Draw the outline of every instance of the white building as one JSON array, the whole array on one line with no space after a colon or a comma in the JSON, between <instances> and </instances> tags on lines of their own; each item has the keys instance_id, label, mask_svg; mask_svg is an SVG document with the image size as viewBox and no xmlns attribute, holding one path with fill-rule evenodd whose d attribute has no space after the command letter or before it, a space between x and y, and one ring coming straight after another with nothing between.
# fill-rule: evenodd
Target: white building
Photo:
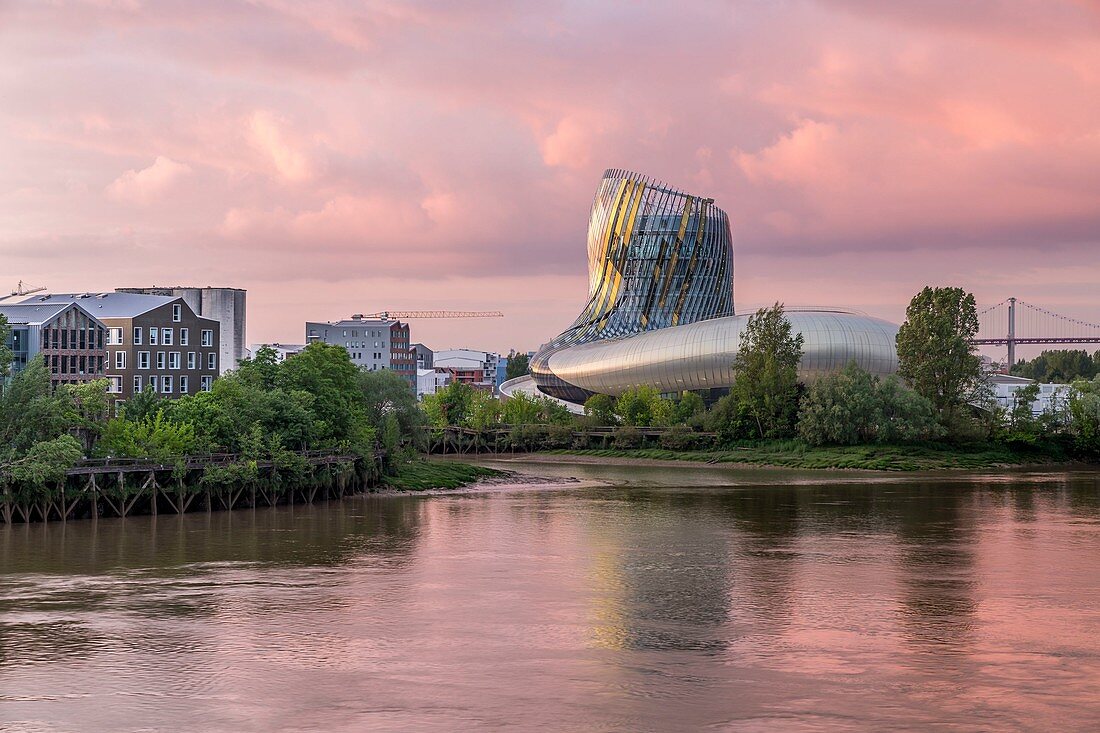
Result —
<instances>
[{"instance_id":1,"label":"white building","mask_svg":"<svg viewBox=\"0 0 1100 733\"><path fill-rule=\"evenodd\" d=\"M1016 391L1035 382L1023 377L1001 374L994 374L988 376L988 383L993 391L993 395L998 405L1007 410L1011 410L1014 406ZM1064 384L1039 384L1039 393L1037 398L1032 404L1032 412L1035 417L1047 412L1064 409L1070 397L1072 386Z\"/></svg>"},{"instance_id":2,"label":"white building","mask_svg":"<svg viewBox=\"0 0 1100 733\"><path fill-rule=\"evenodd\" d=\"M253 344L250 346L249 353L250 358L254 358L257 352L262 348L270 348L276 353L276 361L281 363L288 357L298 353L304 349L304 345L300 344L267 343L265 344Z\"/></svg>"},{"instance_id":3,"label":"white building","mask_svg":"<svg viewBox=\"0 0 1100 733\"><path fill-rule=\"evenodd\" d=\"M473 382L474 386L493 390L497 383L497 366L501 356L495 353L463 349L450 349L434 352L433 364L436 369L450 369L466 374L473 372L480 372L479 377Z\"/></svg>"},{"instance_id":4,"label":"white building","mask_svg":"<svg viewBox=\"0 0 1100 733\"><path fill-rule=\"evenodd\" d=\"M448 384L451 376L447 373L439 372L433 369L417 369L417 398L420 399L427 395L433 395Z\"/></svg>"}]
</instances>

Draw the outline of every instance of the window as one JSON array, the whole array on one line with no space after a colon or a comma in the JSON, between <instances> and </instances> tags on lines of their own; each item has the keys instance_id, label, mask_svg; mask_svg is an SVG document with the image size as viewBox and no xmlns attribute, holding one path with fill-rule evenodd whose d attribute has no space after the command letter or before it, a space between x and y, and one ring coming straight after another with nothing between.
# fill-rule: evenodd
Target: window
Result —
<instances>
[{"instance_id":1,"label":"window","mask_svg":"<svg viewBox=\"0 0 1100 733\"><path fill-rule=\"evenodd\" d=\"M122 328L118 327L113 327L108 329L107 345L122 345Z\"/></svg>"},{"instance_id":2,"label":"window","mask_svg":"<svg viewBox=\"0 0 1100 733\"><path fill-rule=\"evenodd\" d=\"M179 379L179 391L182 395L188 393L189 389L189 383L187 375L181 375Z\"/></svg>"},{"instance_id":3,"label":"window","mask_svg":"<svg viewBox=\"0 0 1100 733\"><path fill-rule=\"evenodd\" d=\"M150 368L150 352L146 351L139 351L138 354L138 369L146 370Z\"/></svg>"},{"instance_id":4,"label":"window","mask_svg":"<svg viewBox=\"0 0 1100 733\"><path fill-rule=\"evenodd\" d=\"M120 394L122 391L122 376L108 376L109 384L107 392L114 394Z\"/></svg>"},{"instance_id":5,"label":"window","mask_svg":"<svg viewBox=\"0 0 1100 733\"><path fill-rule=\"evenodd\" d=\"M126 369L126 352L121 350L115 352L115 369Z\"/></svg>"},{"instance_id":6,"label":"window","mask_svg":"<svg viewBox=\"0 0 1100 733\"><path fill-rule=\"evenodd\" d=\"M174 336L172 328L163 328L161 340L163 345L173 345Z\"/></svg>"},{"instance_id":7,"label":"window","mask_svg":"<svg viewBox=\"0 0 1100 733\"><path fill-rule=\"evenodd\" d=\"M171 370L176 370L180 369L181 359L181 352L170 352L168 355L168 368Z\"/></svg>"},{"instance_id":8,"label":"window","mask_svg":"<svg viewBox=\"0 0 1100 733\"><path fill-rule=\"evenodd\" d=\"M142 327L133 327L132 332L132 341L134 345L141 345L143 337L143 331Z\"/></svg>"},{"instance_id":9,"label":"window","mask_svg":"<svg viewBox=\"0 0 1100 733\"><path fill-rule=\"evenodd\" d=\"M213 370L217 370L217 354L214 352L208 352L208 369Z\"/></svg>"},{"instance_id":10,"label":"window","mask_svg":"<svg viewBox=\"0 0 1100 733\"><path fill-rule=\"evenodd\" d=\"M169 375L166 375L161 377L162 383L162 393L169 394L173 392L173 377Z\"/></svg>"},{"instance_id":11,"label":"window","mask_svg":"<svg viewBox=\"0 0 1100 733\"><path fill-rule=\"evenodd\" d=\"M165 352L159 351L156 356L156 362L158 370L162 370L166 368L166 363Z\"/></svg>"},{"instance_id":12,"label":"window","mask_svg":"<svg viewBox=\"0 0 1100 733\"><path fill-rule=\"evenodd\" d=\"M187 369L192 370L196 369L196 352L187 352Z\"/></svg>"},{"instance_id":13,"label":"window","mask_svg":"<svg viewBox=\"0 0 1100 733\"><path fill-rule=\"evenodd\" d=\"M149 345L157 345L158 341L159 329L154 327L150 327L149 332Z\"/></svg>"},{"instance_id":14,"label":"window","mask_svg":"<svg viewBox=\"0 0 1100 733\"><path fill-rule=\"evenodd\" d=\"M180 322L182 319L182 304L177 303L172 305L172 322Z\"/></svg>"},{"instance_id":15,"label":"window","mask_svg":"<svg viewBox=\"0 0 1100 733\"><path fill-rule=\"evenodd\" d=\"M159 380L156 375L149 376L149 386L153 393L158 392Z\"/></svg>"},{"instance_id":16,"label":"window","mask_svg":"<svg viewBox=\"0 0 1100 733\"><path fill-rule=\"evenodd\" d=\"M212 382L212 377L209 375L204 375L200 377L200 387L201 391L208 392L211 390Z\"/></svg>"},{"instance_id":17,"label":"window","mask_svg":"<svg viewBox=\"0 0 1100 733\"><path fill-rule=\"evenodd\" d=\"M133 392L135 395L141 393L143 389L142 379L142 375L134 375L133 380Z\"/></svg>"},{"instance_id":18,"label":"window","mask_svg":"<svg viewBox=\"0 0 1100 733\"><path fill-rule=\"evenodd\" d=\"M180 328L179 341L179 345L184 346L189 345L189 328Z\"/></svg>"},{"instance_id":19,"label":"window","mask_svg":"<svg viewBox=\"0 0 1100 733\"><path fill-rule=\"evenodd\" d=\"M201 345L206 347L213 346L213 330L201 330Z\"/></svg>"}]
</instances>

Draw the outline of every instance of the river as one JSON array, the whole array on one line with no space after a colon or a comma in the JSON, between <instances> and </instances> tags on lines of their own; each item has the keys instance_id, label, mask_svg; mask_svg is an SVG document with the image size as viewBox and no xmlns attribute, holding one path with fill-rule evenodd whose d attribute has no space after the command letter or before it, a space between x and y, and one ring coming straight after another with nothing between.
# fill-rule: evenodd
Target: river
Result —
<instances>
[{"instance_id":1,"label":"river","mask_svg":"<svg viewBox=\"0 0 1100 733\"><path fill-rule=\"evenodd\" d=\"M545 475L575 476L607 482L517 486L432 496L364 496L316 506L0 527L0 731L544 731L1096 730L1100 719L1100 473L1084 472L911 476L676 466L559 465L508 464Z\"/></svg>"}]
</instances>

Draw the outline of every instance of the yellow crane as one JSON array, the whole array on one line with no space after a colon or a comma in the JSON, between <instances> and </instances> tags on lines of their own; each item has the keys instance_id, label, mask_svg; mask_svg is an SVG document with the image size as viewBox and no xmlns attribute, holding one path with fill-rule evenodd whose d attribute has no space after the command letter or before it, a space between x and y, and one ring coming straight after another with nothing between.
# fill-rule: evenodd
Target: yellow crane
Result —
<instances>
[{"instance_id":1,"label":"yellow crane","mask_svg":"<svg viewBox=\"0 0 1100 733\"><path fill-rule=\"evenodd\" d=\"M377 319L388 320L392 319L449 318L476 318L503 317L503 313L499 311L450 311L446 310L424 311L406 311L391 310L365 314L353 314L351 319Z\"/></svg>"},{"instance_id":2,"label":"yellow crane","mask_svg":"<svg viewBox=\"0 0 1100 733\"><path fill-rule=\"evenodd\" d=\"M20 296L27 295L46 290L46 286L37 287L27 286L21 279L18 283L17 288L11 292L11 295L16 296Z\"/></svg>"}]
</instances>

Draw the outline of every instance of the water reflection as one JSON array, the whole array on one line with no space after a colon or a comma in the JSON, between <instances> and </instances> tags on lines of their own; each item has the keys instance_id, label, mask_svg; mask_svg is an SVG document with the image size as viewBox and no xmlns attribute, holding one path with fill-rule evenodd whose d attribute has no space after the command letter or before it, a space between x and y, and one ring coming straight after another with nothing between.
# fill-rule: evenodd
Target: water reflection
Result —
<instances>
[{"instance_id":1,"label":"water reflection","mask_svg":"<svg viewBox=\"0 0 1100 733\"><path fill-rule=\"evenodd\" d=\"M10 527L0 532L0 718L28 729L165 730L694 729L1090 728L1099 723L1100 627L1095 569L1100 557L1100 481L1094 473L972 477L884 477L576 465L553 468L571 475L598 475L616 485L426 497L359 497L335 505Z\"/></svg>"}]
</instances>

